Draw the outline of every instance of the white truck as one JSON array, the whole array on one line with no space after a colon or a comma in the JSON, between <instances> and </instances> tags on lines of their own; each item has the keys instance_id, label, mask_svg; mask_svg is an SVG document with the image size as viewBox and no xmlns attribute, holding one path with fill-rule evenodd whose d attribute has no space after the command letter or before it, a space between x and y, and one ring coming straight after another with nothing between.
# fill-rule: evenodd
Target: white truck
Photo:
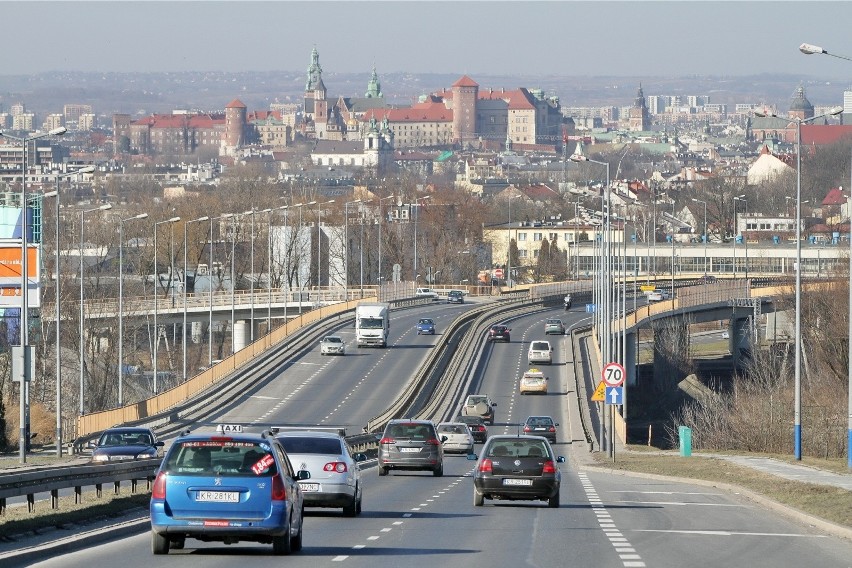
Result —
<instances>
[{"instance_id":1,"label":"white truck","mask_svg":"<svg viewBox=\"0 0 852 568\"><path fill-rule=\"evenodd\" d=\"M388 303L372 302L361 302L356 306L355 315L356 343L358 348L365 346L373 346L386 347L390 324L389 317L390 307Z\"/></svg>"}]
</instances>

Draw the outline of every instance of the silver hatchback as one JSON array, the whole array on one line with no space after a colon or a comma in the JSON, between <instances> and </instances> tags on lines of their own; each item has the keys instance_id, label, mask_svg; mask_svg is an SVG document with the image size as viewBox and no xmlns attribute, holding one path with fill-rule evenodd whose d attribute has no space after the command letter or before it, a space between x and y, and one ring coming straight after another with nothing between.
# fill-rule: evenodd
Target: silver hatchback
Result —
<instances>
[{"instance_id":1,"label":"silver hatchback","mask_svg":"<svg viewBox=\"0 0 852 568\"><path fill-rule=\"evenodd\" d=\"M386 476L390 469L411 470L430 470L436 478L443 475L443 452L442 441L439 437L435 426L431 421L421 420L391 420L386 427L379 444L378 457L378 471L380 476Z\"/></svg>"}]
</instances>

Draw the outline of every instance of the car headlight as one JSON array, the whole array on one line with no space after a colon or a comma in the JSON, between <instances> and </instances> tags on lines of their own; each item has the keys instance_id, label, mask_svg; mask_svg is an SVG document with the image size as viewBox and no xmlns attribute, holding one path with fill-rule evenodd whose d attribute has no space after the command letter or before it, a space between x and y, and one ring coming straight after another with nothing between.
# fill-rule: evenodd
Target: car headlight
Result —
<instances>
[{"instance_id":1,"label":"car headlight","mask_svg":"<svg viewBox=\"0 0 852 568\"><path fill-rule=\"evenodd\" d=\"M143 459L146 458L151 458L156 457L156 450L152 449L145 451L137 455L137 458Z\"/></svg>"},{"instance_id":2,"label":"car headlight","mask_svg":"<svg viewBox=\"0 0 852 568\"><path fill-rule=\"evenodd\" d=\"M92 461L99 462L109 461L109 456L105 454L98 454L92 456Z\"/></svg>"}]
</instances>

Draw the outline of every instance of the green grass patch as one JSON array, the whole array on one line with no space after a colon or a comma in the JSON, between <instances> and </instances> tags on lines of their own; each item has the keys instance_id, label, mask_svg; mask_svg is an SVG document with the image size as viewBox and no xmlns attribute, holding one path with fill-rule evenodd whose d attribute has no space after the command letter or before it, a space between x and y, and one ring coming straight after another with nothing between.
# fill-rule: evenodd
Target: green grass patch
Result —
<instances>
[{"instance_id":1,"label":"green grass patch","mask_svg":"<svg viewBox=\"0 0 852 568\"><path fill-rule=\"evenodd\" d=\"M604 452L593 454L598 465L616 470L629 471L731 484L741 487L803 512L848 528L852 528L852 492L838 488L788 480L744 467L723 459L703 456L695 453L688 459L675 454L665 454L643 450L637 445L637 451L628 453L616 453L614 464ZM809 458L807 462L796 462L822 468L823 459Z\"/></svg>"}]
</instances>

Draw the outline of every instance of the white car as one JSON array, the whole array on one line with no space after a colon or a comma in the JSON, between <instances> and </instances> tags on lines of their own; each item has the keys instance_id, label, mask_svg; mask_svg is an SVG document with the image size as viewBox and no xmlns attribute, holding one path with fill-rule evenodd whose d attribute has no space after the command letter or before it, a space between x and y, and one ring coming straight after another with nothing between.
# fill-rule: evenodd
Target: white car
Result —
<instances>
[{"instance_id":1,"label":"white car","mask_svg":"<svg viewBox=\"0 0 852 568\"><path fill-rule=\"evenodd\" d=\"M310 478L298 481L303 494L305 506L331 508L341 507L344 517L354 517L361 513L362 499L361 471L358 464L368 458L363 454L350 454L349 448L344 438L339 433L317 430L280 431L275 437L282 444L293 467L310 472Z\"/></svg>"},{"instance_id":2,"label":"white car","mask_svg":"<svg viewBox=\"0 0 852 568\"><path fill-rule=\"evenodd\" d=\"M345 343L341 337L337 336L326 336L321 339L320 346L321 355L330 355L334 354L341 355L345 355Z\"/></svg>"},{"instance_id":3,"label":"white car","mask_svg":"<svg viewBox=\"0 0 852 568\"><path fill-rule=\"evenodd\" d=\"M473 452L474 444L474 439L470 430L466 424L459 422L445 422L437 424L437 432L439 437L442 441L443 448L446 453L454 452L468 454Z\"/></svg>"},{"instance_id":4,"label":"white car","mask_svg":"<svg viewBox=\"0 0 852 568\"><path fill-rule=\"evenodd\" d=\"M553 349L549 341L543 340L536 340L531 342L528 353L528 365L543 364L552 365L552 355Z\"/></svg>"},{"instance_id":5,"label":"white car","mask_svg":"<svg viewBox=\"0 0 852 568\"><path fill-rule=\"evenodd\" d=\"M649 302L656 302L665 300L669 299L669 293L665 291L659 290L654 290L647 293L647 298Z\"/></svg>"},{"instance_id":6,"label":"white car","mask_svg":"<svg viewBox=\"0 0 852 568\"><path fill-rule=\"evenodd\" d=\"M417 288L415 292L415 297L422 298L429 298L433 300L438 300L438 293L433 290L432 288Z\"/></svg>"}]
</instances>

